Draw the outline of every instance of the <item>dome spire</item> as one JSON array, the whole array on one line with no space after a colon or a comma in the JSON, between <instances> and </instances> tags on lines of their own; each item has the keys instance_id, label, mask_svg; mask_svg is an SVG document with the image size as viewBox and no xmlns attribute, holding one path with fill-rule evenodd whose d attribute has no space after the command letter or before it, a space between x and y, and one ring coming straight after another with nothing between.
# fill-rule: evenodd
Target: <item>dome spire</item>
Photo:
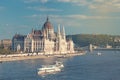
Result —
<instances>
[{"instance_id":1,"label":"dome spire","mask_svg":"<svg viewBox=\"0 0 120 80\"><path fill-rule=\"evenodd\" d=\"M53 29L53 27L49 20L48 16L47 15L46 21L43 26L42 29L42 30L45 29Z\"/></svg>"},{"instance_id":2,"label":"dome spire","mask_svg":"<svg viewBox=\"0 0 120 80\"><path fill-rule=\"evenodd\" d=\"M47 15L47 23L49 21L49 17Z\"/></svg>"}]
</instances>

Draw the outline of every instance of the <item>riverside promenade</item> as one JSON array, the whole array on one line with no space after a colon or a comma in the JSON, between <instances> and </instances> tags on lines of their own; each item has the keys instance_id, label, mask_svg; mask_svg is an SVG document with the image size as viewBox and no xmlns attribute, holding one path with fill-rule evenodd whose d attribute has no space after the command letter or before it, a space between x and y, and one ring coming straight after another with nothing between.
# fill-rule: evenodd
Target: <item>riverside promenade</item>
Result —
<instances>
[{"instance_id":1,"label":"riverside promenade","mask_svg":"<svg viewBox=\"0 0 120 80\"><path fill-rule=\"evenodd\" d=\"M4 55L0 55L0 62L13 61L23 60L32 59L42 59L55 58L59 58L59 57L63 58L61 57L65 58L75 56L81 55L85 55L85 52L78 52L80 53L76 53L62 54L46 54L48 55L42 54L18 54Z\"/></svg>"}]
</instances>

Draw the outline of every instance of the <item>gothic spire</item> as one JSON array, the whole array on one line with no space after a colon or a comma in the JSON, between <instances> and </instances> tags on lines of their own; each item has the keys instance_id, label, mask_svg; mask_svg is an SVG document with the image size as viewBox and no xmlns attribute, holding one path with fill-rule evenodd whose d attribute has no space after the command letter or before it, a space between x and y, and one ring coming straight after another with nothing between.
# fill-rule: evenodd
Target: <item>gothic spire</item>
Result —
<instances>
[{"instance_id":1,"label":"gothic spire","mask_svg":"<svg viewBox=\"0 0 120 80\"><path fill-rule=\"evenodd\" d=\"M47 15L47 21L46 19L47 23L49 21L49 17Z\"/></svg>"},{"instance_id":2,"label":"gothic spire","mask_svg":"<svg viewBox=\"0 0 120 80\"><path fill-rule=\"evenodd\" d=\"M60 24L58 24L58 35L60 35Z\"/></svg>"},{"instance_id":3,"label":"gothic spire","mask_svg":"<svg viewBox=\"0 0 120 80\"><path fill-rule=\"evenodd\" d=\"M65 36L66 38L65 34L65 30L63 25L62 29L63 35L63 39L66 39Z\"/></svg>"}]
</instances>

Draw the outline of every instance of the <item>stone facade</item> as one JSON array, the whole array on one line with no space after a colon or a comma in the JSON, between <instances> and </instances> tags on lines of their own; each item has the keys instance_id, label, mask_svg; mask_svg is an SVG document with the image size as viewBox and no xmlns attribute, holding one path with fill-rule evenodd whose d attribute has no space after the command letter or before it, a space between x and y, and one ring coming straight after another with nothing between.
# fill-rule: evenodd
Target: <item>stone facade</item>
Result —
<instances>
[{"instance_id":1,"label":"stone facade","mask_svg":"<svg viewBox=\"0 0 120 80\"><path fill-rule=\"evenodd\" d=\"M18 34L15 34L15 35L12 40L12 50L17 51L24 51L24 40L26 36Z\"/></svg>"},{"instance_id":2,"label":"stone facade","mask_svg":"<svg viewBox=\"0 0 120 80\"><path fill-rule=\"evenodd\" d=\"M3 45L4 49L10 49L11 47L12 41L9 39L3 39L2 41L1 39L0 45Z\"/></svg>"},{"instance_id":3,"label":"stone facade","mask_svg":"<svg viewBox=\"0 0 120 80\"><path fill-rule=\"evenodd\" d=\"M18 47L19 48L19 46L20 46L20 48L23 48L19 50L21 50L25 52L42 52L46 54L59 54L70 53L74 53L74 44L72 40L68 39L66 39L66 37L64 28L63 26L61 31L60 29L60 25L58 25L58 31L56 32L54 32L54 29L48 18L47 19L43 26L41 30L34 30L32 29L31 33L28 34L20 43L18 42L20 41L16 42L15 44L17 44L17 45L13 47L17 47L16 48L13 49L15 50ZM24 47L23 45L20 45L21 43L24 43ZM15 42L14 39L13 42ZM19 43L19 45L18 44L16 43Z\"/></svg>"}]
</instances>

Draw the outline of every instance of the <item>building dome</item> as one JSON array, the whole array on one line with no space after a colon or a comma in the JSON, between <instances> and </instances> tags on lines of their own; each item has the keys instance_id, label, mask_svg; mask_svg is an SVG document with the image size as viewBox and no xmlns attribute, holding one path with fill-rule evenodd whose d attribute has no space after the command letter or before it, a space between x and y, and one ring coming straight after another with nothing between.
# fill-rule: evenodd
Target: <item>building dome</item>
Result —
<instances>
[{"instance_id":1,"label":"building dome","mask_svg":"<svg viewBox=\"0 0 120 80\"><path fill-rule=\"evenodd\" d=\"M53 27L51 23L49 21L48 16L47 19L42 28L43 29L53 29Z\"/></svg>"}]
</instances>

